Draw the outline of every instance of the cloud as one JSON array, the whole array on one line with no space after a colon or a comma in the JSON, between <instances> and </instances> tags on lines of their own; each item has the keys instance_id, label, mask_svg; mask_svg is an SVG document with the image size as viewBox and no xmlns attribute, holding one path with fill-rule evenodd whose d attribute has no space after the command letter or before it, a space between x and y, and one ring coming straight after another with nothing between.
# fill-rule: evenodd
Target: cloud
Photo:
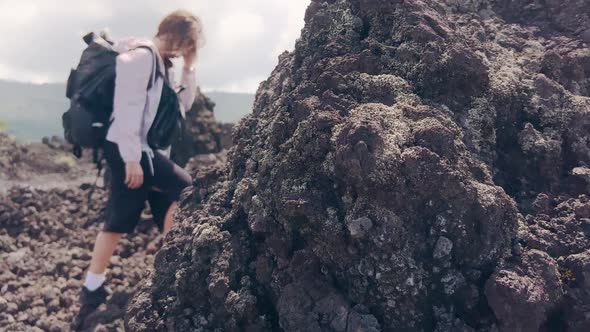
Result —
<instances>
[{"instance_id":1,"label":"cloud","mask_svg":"<svg viewBox=\"0 0 590 332\"><path fill-rule=\"evenodd\" d=\"M0 4L0 25L7 28L11 28L15 29L25 25L33 23L36 17L38 17L40 13L38 6L31 2L24 1L15 3L6 1L1 3ZM15 15L15 13L19 13L19 16Z\"/></svg>"},{"instance_id":2,"label":"cloud","mask_svg":"<svg viewBox=\"0 0 590 332\"><path fill-rule=\"evenodd\" d=\"M25 68L19 68L5 65L0 63L0 77L7 78L17 78L21 81L31 82L37 84L41 84L50 82L50 77L47 73L30 71Z\"/></svg>"},{"instance_id":3,"label":"cloud","mask_svg":"<svg viewBox=\"0 0 590 332\"><path fill-rule=\"evenodd\" d=\"M304 11L311 0L220 0L212 1L180 0L130 0L126 1L108 0L58 0L52 1L22 0L15 2L0 0L0 33L3 43L3 49L0 53L0 78L28 81L66 81L70 68L75 65L84 46L80 38L85 32L100 30L108 26L114 37L133 35L143 37L152 37L162 17L173 10L183 8L196 13L203 21L207 45L200 51L197 67L199 83L207 90L220 90L227 89L244 92L254 92L259 82L267 77L276 65L278 53L292 49L303 25Z\"/></svg>"},{"instance_id":4,"label":"cloud","mask_svg":"<svg viewBox=\"0 0 590 332\"><path fill-rule=\"evenodd\" d=\"M285 5L285 11L287 14L285 18L285 24L286 28L280 31L280 35L279 42L276 44L272 54L275 58L286 50L292 50L296 39L300 36L301 29L303 28L303 19L305 11L310 1L287 1Z\"/></svg>"},{"instance_id":5,"label":"cloud","mask_svg":"<svg viewBox=\"0 0 590 332\"><path fill-rule=\"evenodd\" d=\"M211 91L232 92L236 93L251 92L255 92L261 82L267 78L266 76L254 76L256 77L247 78L242 80L238 80L230 82L224 85L221 85L215 88L203 88L205 92Z\"/></svg>"},{"instance_id":6,"label":"cloud","mask_svg":"<svg viewBox=\"0 0 590 332\"><path fill-rule=\"evenodd\" d=\"M236 11L226 15L220 20L216 29L215 39L223 48L225 50L235 50L239 48L247 47L251 43L263 37L264 29L264 19L260 15L245 11Z\"/></svg>"}]
</instances>

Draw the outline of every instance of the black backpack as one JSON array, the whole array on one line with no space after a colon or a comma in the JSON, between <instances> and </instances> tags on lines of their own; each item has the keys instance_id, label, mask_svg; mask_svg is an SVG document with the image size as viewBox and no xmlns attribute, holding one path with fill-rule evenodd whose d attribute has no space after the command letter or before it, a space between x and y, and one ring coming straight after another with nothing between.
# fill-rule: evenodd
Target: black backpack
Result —
<instances>
[{"instance_id":1,"label":"black backpack","mask_svg":"<svg viewBox=\"0 0 590 332\"><path fill-rule=\"evenodd\" d=\"M65 139L74 146L73 152L79 159L82 155L82 148L92 148L94 160L100 172L101 164L101 158L99 158L99 151L105 141L113 108L113 102L116 71L116 58L119 54L113 47L113 43L106 38L89 32L83 39L88 46L83 52L77 68L71 70L67 83L66 95L70 100L70 108L63 114L62 119ZM164 149L168 148L177 134L181 125L182 115L178 98L168 81L165 77L165 82L155 120L149 130L148 135L148 144L155 149ZM150 89L154 80L152 76L146 89ZM149 46L142 46L138 48L145 48L151 50ZM158 67L155 74L159 73Z\"/></svg>"}]
</instances>

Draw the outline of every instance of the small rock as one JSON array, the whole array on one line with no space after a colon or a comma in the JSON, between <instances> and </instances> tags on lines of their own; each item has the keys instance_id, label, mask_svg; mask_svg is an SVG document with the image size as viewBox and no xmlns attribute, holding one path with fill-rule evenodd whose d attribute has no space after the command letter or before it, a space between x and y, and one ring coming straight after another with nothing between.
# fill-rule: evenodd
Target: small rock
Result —
<instances>
[{"instance_id":1,"label":"small rock","mask_svg":"<svg viewBox=\"0 0 590 332\"><path fill-rule=\"evenodd\" d=\"M59 311L60 307L60 300L61 299L57 298L52 300L47 304L47 311L50 313Z\"/></svg>"},{"instance_id":2,"label":"small rock","mask_svg":"<svg viewBox=\"0 0 590 332\"><path fill-rule=\"evenodd\" d=\"M548 195L544 193L540 193L537 197L533 203L533 207L534 207L536 212L539 213L543 213L548 214L551 209L551 205L550 199Z\"/></svg>"},{"instance_id":3,"label":"small rock","mask_svg":"<svg viewBox=\"0 0 590 332\"><path fill-rule=\"evenodd\" d=\"M11 314L16 314L18 311L18 305L15 303L8 303L6 311L7 312Z\"/></svg>"},{"instance_id":4,"label":"small rock","mask_svg":"<svg viewBox=\"0 0 590 332\"><path fill-rule=\"evenodd\" d=\"M575 205L574 208L575 213L578 218L590 218L590 203L579 203Z\"/></svg>"},{"instance_id":5,"label":"small rock","mask_svg":"<svg viewBox=\"0 0 590 332\"><path fill-rule=\"evenodd\" d=\"M49 329L49 332L59 332L63 331L62 327L59 324L55 323L51 325Z\"/></svg>"},{"instance_id":6,"label":"small rock","mask_svg":"<svg viewBox=\"0 0 590 332\"><path fill-rule=\"evenodd\" d=\"M46 330L50 329L51 325L51 324L49 320L45 318L41 318L36 322L36 326L42 329L42 330Z\"/></svg>"},{"instance_id":7,"label":"small rock","mask_svg":"<svg viewBox=\"0 0 590 332\"><path fill-rule=\"evenodd\" d=\"M108 332L108 328L105 326L101 324L98 324L94 329L93 331L96 332Z\"/></svg>"},{"instance_id":8,"label":"small rock","mask_svg":"<svg viewBox=\"0 0 590 332\"><path fill-rule=\"evenodd\" d=\"M8 265L9 266L14 267L18 266L24 261L27 256L28 252L28 248L22 248L17 251L9 253L5 259L5 261Z\"/></svg>"},{"instance_id":9,"label":"small rock","mask_svg":"<svg viewBox=\"0 0 590 332\"><path fill-rule=\"evenodd\" d=\"M73 279L69 279L66 284L66 289L77 289L81 287L80 282L77 280Z\"/></svg>"},{"instance_id":10,"label":"small rock","mask_svg":"<svg viewBox=\"0 0 590 332\"><path fill-rule=\"evenodd\" d=\"M590 186L590 168L586 167L577 167L572 169L572 175L576 176L582 179Z\"/></svg>"},{"instance_id":11,"label":"small rock","mask_svg":"<svg viewBox=\"0 0 590 332\"><path fill-rule=\"evenodd\" d=\"M21 322L26 321L29 319L29 315L25 312L21 312L17 317L17 321Z\"/></svg>"},{"instance_id":12,"label":"small rock","mask_svg":"<svg viewBox=\"0 0 590 332\"><path fill-rule=\"evenodd\" d=\"M2 297L0 297L0 312L5 312L7 310L8 306L8 301Z\"/></svg>"},{"instance_id":13,"label":"small rock","mask_svg":"<svg viewBox=\"0 0 590 332\"><path fill-rule=\"evenodd\" d=\"M454 270L448 272L441 278L441 282L443 285L445 294L450 295L454 294L458 289L464 285L466 281L463 275L459 272Z\"/></svg>"},{"instance_id":14,"label":"small rock","mask_svg":"<svg viewBox=\"0 0 590 332\"><path fill-rule=\"evenodd\" d=\"M453 246L453 242L449 239L447 237L441 236L437 241L435 248L433 252L433 256L435 259L439 259L449 255L451 253Z\"/></svg>"},{"instance_id":15,"label":"small rock","mask_svg":"<svg viewBox=\"0 0 590 332\"><path fill-rule=\"evenodd\" d=\"M15 321L13 315L8 314L4 313L0 313L0 321L4 322L5 323L14 323Z\"/></svg>"},{"instance_id":16,"label":"small rock","mask_svg":"<svg viewBox=\"0 0 590 332\"><path fill-rule=\"evenodd\" d=\"M70 277L76 278L81 277L83 272L82 269L76 266L75 266L71 269L70 273Z\"/></svg>"},{"instance_id":17,"label":"small rock","mask_svg":"<svg viewBox=\"0 0 590 332\"><path fill-rule=\"evenodd\" d=\"M373 225L371 219L367 217L362 217L353 220L347 224L348 229L350 234L353 238L361 238L365 236L367 232L371 229Z\"/></svg>"}]
</instances>

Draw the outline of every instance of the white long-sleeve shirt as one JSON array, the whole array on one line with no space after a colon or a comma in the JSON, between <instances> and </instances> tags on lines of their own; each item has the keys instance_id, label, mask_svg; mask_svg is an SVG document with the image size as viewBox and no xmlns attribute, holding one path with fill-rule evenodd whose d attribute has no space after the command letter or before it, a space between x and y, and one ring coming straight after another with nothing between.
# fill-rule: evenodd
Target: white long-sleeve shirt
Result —
<instances>
[{"instance_id":1,"label":"white long-sleeve shirt","mask_svg":"<svg viewBox=\"0 0 590 332\"><path fill-rule=\"evenodd\" d=\"M142 151L152 152L147 142L147 135L155 117L161 97L164 82L165 68L163 60L154 44L151 40L130 37L117 41L114 46L119 53L116 63L116 73L112 120L106 139L117 144L123 161L128 162L140 162ZM194 69L189 71L183 69L180 84L184 88L178 95L183 110L190 110L196 96L196 82ZM149 80L155 78L156 61L159 62L160 75L152 84L148 91ZM175 84L174 73L171 67L168 78L171 84ZM149 46L152 52L144 48L136 48L140 46Z\"/></svg>"}]
</instances>

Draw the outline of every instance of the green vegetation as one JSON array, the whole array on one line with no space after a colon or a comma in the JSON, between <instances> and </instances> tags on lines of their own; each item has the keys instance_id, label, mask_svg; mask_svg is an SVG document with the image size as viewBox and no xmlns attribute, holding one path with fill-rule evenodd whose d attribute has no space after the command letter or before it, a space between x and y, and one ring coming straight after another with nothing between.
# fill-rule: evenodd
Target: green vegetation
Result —
<instances>
[{"instance_id":1,"label":"green vegetation","mask_svg":"<svg viewBox=\"0 0 590 332\"><path fill-rule=\"evenodd\" d=\"M564 267L559 266L558 269L560 276L561 281L566 284L575 282L576 280L575 276L572 270Z\"/></svg>"},{"instance_id":2,"label":"green vegetation","mask_svg":"<svg viewBox=\"0 0 590 332\"><path fill-rule=\"evenodd\" d=\"M55 164L67 170L74 168L76 166L77 162L72 156L68 155L58 155L60 156L56 156L54 160Z\"/></svg>"}]
</instances>

